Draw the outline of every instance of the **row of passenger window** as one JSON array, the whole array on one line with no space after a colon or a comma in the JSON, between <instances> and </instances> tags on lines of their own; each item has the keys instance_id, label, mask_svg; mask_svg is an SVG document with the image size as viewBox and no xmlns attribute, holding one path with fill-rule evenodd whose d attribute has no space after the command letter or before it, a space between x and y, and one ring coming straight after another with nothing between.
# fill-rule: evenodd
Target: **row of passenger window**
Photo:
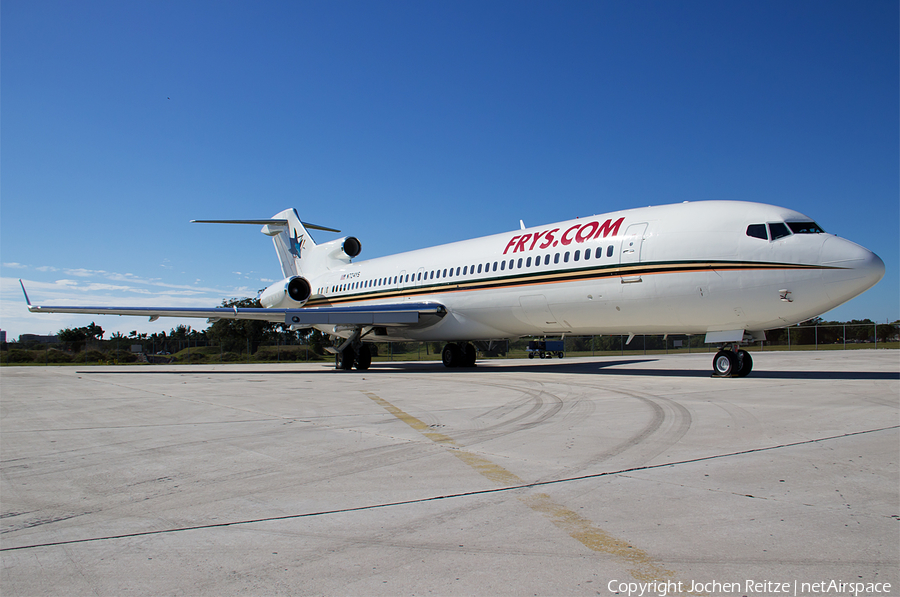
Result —
<instances>
[{"instance_id":1,"label":"row of passenger window","mask_svg":"<svg viewBox=\"0 0 900 597\"><path fill-rule=\"evenodd\" d=\"M584 261L602 258L605 250L606 257L612 257L614 252L614 246L610 245L606 247L598 247L594 250L588 249L571 252L557 253L552 256L548 254L541 256L514 259L462 266L412 273L347 283L333 286L328 289L320 289L320 294L323 290L332 293L337 293L361 289L376 288L426 280L443 279L455 277L534 267L551 264L551 259L554 264Z\"/></svg>"}]
</instances>

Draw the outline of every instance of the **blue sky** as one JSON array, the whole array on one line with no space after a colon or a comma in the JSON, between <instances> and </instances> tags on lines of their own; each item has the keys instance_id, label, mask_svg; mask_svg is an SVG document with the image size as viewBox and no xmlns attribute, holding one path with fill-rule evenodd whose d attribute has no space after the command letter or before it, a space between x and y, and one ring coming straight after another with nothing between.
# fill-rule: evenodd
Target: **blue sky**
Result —
<instances>
[{"instance_id":1,"label":"blue sky","mask_svg":"<svg viewBox=\"0 0 900 597\"><path fill-rule=\"evenodd\" d=\"M11 334L51 332L96 321L107 331L166 331L178 320L28 314L16 280L23 277L35 303L217 306L224 298L251 296L281 276L271 243L256 228L189 224L196 218L263 218L295 206L304 220L339 228L362 239L364 258L515 229L522 218L529 226L630 207L708 199L760 201L799 210L827 229L879 253L888 270L879 285L824 317L896 320L900 309L900 102L897 2L701 2L697 1L485 2L295 2L43 1L3 0L0 165L0 327Z\"/></svg>"}]
</instances>

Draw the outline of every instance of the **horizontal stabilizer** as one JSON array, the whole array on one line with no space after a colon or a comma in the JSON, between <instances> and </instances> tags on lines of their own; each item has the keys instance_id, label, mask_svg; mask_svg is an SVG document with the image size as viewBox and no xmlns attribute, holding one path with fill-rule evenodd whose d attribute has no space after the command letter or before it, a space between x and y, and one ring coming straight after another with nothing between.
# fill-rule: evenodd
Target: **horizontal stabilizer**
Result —
<instances>
[{"instance_id":1,"label":"horizontal stabilizer","mask_svg":"<svg viewBox=\"0 0 900 597\"><path fill-rule=\"evenodd\" d=\"M191 220L191 223L233 224L245 224L267 226L288 226L288 219L273 219L252 219L230 220ZM305 222L301 222L305 228L338 233L342 231L335 229Z\"/></svg>"}]
</instances>

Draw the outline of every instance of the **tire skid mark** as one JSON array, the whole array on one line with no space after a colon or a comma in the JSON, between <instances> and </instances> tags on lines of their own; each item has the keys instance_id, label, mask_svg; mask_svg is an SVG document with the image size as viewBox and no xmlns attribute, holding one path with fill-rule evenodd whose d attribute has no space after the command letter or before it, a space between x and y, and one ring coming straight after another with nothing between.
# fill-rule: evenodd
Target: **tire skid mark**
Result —
<instances>
[{"instance_id":1,"label":"tire skid mark","mask_svg":"<svg viewBox=\"0 0 900 597\"><path fill-rule=\"evenodd\" d=\"M483 384L493 387L508 389L522 393L524 396L509 402L505 405L491 410L476 418L480 419L492 414L503 416L514 412L525 405L531 403L532 407L527 411L509 419L503 420L468 431L461 432L456 435L459 445L469 445L490 441L520 431L533 428L545 423L558 414L565 407L565 402L557 395L547 392L544 388L534 389L505 384Z\"/></svg>"},{"instance_id":2,"label":"tire skid mark","mask_svg":"<svg viewBox=\"0 0 900 597\"><path fill-rule=\"evenodd\" d=\"M677 444L689 430L693 419L689 410L681 404L671 399L645 394L637 391L583 384L572 384L593 390L601 390L636 400L650 408L652 416L642 429L627 439L610 448L594 454L582 462L563 469L565 474L572 474L586 469L619 456L626 455L628 466L640 466L648 463L671 447Z\"/></svg>"},{"instance_id":3,"label":"tire skid mark","mask_svg":"<svg viewBox=\"0 0 900 597\"><path fill-rule=\"evenodd\" d=\"M648 553L620 539L597 527L589 520L562 505L558 504L546 493L534 493L519 499L534 511L543 515L555 526L593 551L609 555L628 566L630 574L637 580L645 582L656 580L662 581L673 578L675 573L656 564ZM501 486L526 485L525 481L510 471L477 454L461 449L452 438L444 434L431 431L428 425L371 392L363 391L365 395L402 421L435 442L450 448L449 452L461 460L487 479Z\"/></svg>"}]
</instances>

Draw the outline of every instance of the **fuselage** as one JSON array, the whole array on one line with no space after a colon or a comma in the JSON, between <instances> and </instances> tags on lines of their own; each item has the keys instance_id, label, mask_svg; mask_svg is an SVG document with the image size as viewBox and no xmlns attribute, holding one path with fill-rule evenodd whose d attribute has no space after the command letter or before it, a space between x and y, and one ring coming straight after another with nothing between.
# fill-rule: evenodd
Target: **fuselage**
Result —
<instances>
[{"instance_id":1,"label":"fuselage","mask_svg":"<svg viewBox=\"0 0 900 597\"><path fill-rule=\"evenodd\" d=\"M376 329L366 338L452 341L499 339L533 335L682 333L695 334L739 329L755 332L792 325L828 311L874 285L884 275L884 264L875 254L849 241L821 231L811 218L792 210L763 204L727 201L706 201L633 209L535 227L353 263L310 277L313 293L306 307L352 306L409 301L433 301L446 307L448 312L439 323L422 328ZM345 336L345 332L331 326L318 326L327 333Z\"/></svg>"}]
</instances>

